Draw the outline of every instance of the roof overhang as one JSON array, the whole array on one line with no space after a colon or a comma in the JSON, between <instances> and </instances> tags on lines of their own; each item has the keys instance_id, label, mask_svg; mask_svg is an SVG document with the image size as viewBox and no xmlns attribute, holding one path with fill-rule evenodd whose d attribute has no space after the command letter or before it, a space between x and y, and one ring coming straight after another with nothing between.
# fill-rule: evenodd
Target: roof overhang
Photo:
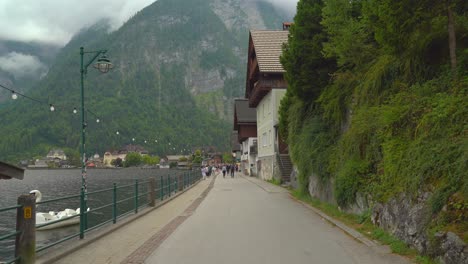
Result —
<instances>
[{"instance_id":1,"label":"roof overhang","mask_svg":"<svg viewBox=\"0 0 468 264\"><path fill-rule=\"evenodd\" d=\"M10 164L6 163L0 161L0 179L11 179L13 178L21 180L24 178L24 169L14 166Z\"/></svg>"}]
</instances>

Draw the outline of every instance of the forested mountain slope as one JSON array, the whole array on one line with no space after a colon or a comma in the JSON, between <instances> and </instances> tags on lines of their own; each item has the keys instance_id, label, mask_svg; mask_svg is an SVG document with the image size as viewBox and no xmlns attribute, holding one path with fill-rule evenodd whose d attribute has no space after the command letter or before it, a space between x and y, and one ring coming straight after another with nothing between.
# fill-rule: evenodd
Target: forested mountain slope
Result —
<instances>
[{"instance_id":1,"label":"forested mountain slope","mask_svg":"<svg viewBox=\"0 0 468 264\"><path fill-rule=\"evenodd\" d=\"M150 142L146 147L152 152L159 153L166 150L168 141L179 150L189 146L212 145L227 150L232 114L231 98L242 95L245 83L246 48L249 28L279 28L286 15L280 14L272 5L262 1L234 0L227 1L215 0L159 0L136 14L115 32L108 33L105 20L83 31L72 39L61 51L46 77L42 79L29 95L56 105L56 111L50 112L47 104L39 104L22 98L8 103L0 110L2 133L0 144L0 158L4 160L16 160L46 153L50 147L66 147L77 150L80 138L80 116L71 114L74 107L79 108L80 96L79 75L79 47L84 46L86 50L108 49L108 57L116 67L107 74L100 74L90 66L85 83L86 107L99 117L101 122L97 124L93 115L88 114L88 154L101 153L107 149L120 147L135 138L137 143L142 144L145 138Z\"/></svg>"}]
</instances>

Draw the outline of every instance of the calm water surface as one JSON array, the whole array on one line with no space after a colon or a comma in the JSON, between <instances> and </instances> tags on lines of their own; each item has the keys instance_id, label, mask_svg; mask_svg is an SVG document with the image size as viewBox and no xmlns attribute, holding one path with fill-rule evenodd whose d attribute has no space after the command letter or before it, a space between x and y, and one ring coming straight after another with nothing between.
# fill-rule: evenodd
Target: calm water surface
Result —
<instances>
[{"instance_id":1,"label":"calm water surface","mask_svg":"<svg viewBox=\"0 0 468 264\"><path fill-rule=\"evenodd\" d=\"M0 181L0 208L16 205L17 197L22 194L26 194L35 189L41 191L44 200L79 194L81 186L81 171L78 169L67 169L65 170L26 170L24 180L4 180ZM126 169L92 169L88 170L88 176L87 180L89 192L110 188L116 183L118 187L134 183L136 179L143 181L152 177L156 178L158 184L162 175L166 181L168 175L172 176L183 173L184 171L157 169L124 168ZM38 247L59 239L65 236L78 232L79 226L73 226L69 228L64 228L52 231L42 231L36 233ZM66 200L37 206L37 212L59 211L68 208L75 209L79 207L79 198ZM0 213L0 236L7 234L15 229L15 212L14 211ZM107 192L89 196L88 201L88 207L92 208L96 208L112 202L112 192ZM101 222L111 219L112 215L111 206L102 210L96 212L92 212L89 217L89 228ZM13 256L14 248L14 241L0 241L0 261ZM126 188L118 190L118 199L122 199L128 197L134 193L134 187L131 186ZM133 210L133 201L129 200L128 202L119 204L118 214ZM141 184L139 187L140 194L146 192L146 184ZM144 204L147 198L143 195L140 199L140 204Z\"/></svg>"}]
</instances>

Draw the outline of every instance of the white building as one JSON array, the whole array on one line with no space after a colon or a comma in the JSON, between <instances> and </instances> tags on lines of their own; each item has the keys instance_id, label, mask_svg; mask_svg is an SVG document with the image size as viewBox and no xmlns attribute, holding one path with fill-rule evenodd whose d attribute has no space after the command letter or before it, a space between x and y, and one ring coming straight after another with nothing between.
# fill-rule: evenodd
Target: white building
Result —
<instances>
[{"instance_id":1,"label":"white building","mask_svg":"<svg viewBox=\"0 0 468 264\"><path fill-rule=\"evenodd\" d=\"M257 119L255 107L250 109L248 99L236 99L234 103L234 130L237 131L238 140L237 142L241 144L241 164L240 168L243 173L247 175L253 176L257 176L257 166L256 162L257 156Z\"/></svg>"},{"instance_id":2,"label":"white building","mask_svg":"<svg viewBox=\"0 0 468 264\"><path fill-rule=\"evenodd\" d=\"M247 73L246 98L248 98L249 106L256 108L257 131L258 145L257 167L259 178L268 180L274 177L283 181L289 181L289 177L292 168L287 151L287 145L281 141L278 132L279 115L278 112L281 100L284 96L287 88L287 84L283 76L285 71L280 62L280 58L283 44L287 42L289 33L287 30L251 30L249 40L249 51Z\"/></svg>"}]
</instances>

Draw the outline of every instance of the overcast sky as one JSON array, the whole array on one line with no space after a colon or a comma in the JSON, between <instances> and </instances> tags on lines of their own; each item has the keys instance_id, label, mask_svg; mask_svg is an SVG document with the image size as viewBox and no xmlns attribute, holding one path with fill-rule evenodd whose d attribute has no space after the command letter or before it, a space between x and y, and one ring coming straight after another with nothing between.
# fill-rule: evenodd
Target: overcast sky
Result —
<instances>
[{"instance_id":1,"label":"overcast sky","mask_svg":"<svg viewBox=\"0 0 468 264\"><path fill-rule=\"evenodd\" d=\"M93 24L103 18L110 18L113 24L114 29L120 27L129 17L150 4L156 0L79 0L81 1L72 0L0 0L0 40L12 40L28 42L38 42L58 45L63 46L70 40L72 36L82 28ZM266 0L290 11L295 9L298 0Z\"/></svg>"}]
</instances>

